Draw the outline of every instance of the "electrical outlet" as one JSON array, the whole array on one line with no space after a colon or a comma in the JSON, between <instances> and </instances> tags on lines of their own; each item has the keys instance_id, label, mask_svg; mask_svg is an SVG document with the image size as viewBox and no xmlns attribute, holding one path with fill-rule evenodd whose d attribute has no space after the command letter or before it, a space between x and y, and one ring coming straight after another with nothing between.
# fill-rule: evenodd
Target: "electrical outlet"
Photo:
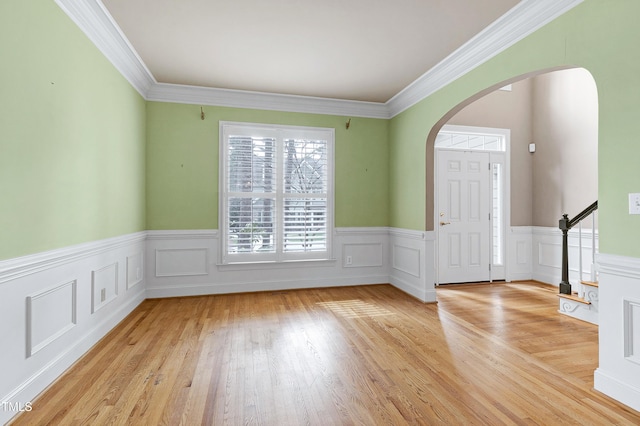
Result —
<instances>
[{"instance_id":1,"label":"electrical outlet","mask_svg":"<svg viewBox=\"0 0 640 426\"><path fill-rule=\"evenodd\" d=\"M104 288L102 289L101 290L101 302L104 302L106 299L106 289Z\"/></svg>"},{"instance_id":2,"label":"electrical outlet","mask_svg":"<svg viewBox=\"0 0 640 426\"><path fill-rule=\"evenodd\" d=\"M352 257L350 256L346 256L346 265L351 265L352 263Z\"/></svg>"},{"instance_id":3,"label":"electrical outlet","mask_svg":"<svg viewBox=\"0 0 640 426\"><path fill-rule=\"evenodd\" d=\"M141 272L140 267L137 267L136 270L136 279L141 279Z\"/></svg>"},{"instance_id":4,"label":"electrical outlet","mask_svg":"<svg viewBox=\"0 0 640 426\"><path fill-rule=\"evenodd\" d=\"M639 215L640 213L640 193L629 193L629 214L632 215Z\"/></svg>"}]
</instances>

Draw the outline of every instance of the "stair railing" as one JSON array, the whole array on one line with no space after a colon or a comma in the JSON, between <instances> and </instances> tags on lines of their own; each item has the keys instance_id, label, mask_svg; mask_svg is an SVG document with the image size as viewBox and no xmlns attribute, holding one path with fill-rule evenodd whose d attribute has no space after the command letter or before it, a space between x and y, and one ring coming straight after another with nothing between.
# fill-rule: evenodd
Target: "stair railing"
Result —
<instances>
[{"instance_id":1,"label":"stair railing","mask_svg":"<svg viewBox=\"0 0 640 426\"><path fill-rule=\"evenodd\" d=\"M568 248L568 231L598 209L598 202L597 200L581 212L572 219L569 219L568 214L565 213L559 221L559 227L563 234L562 249L562 280L559 286L559 293L571 295L571 285L569 281ZM595 216L593 221L592 244L592 253L593 261L595 264ZM582 276L582 250L581 229L580 231L580 245L579 247L580 253L579 257L580 261L580 279Z\"/></svg>"}]
</instances>

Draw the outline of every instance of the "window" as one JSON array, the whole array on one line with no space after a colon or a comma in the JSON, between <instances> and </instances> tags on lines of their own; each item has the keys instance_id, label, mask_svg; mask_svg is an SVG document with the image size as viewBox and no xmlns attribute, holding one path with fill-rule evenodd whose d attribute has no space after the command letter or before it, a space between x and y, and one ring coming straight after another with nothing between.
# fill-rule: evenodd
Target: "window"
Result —
<instances>
[{"instance_id":1,"label":"window","mask_svg":"<svg viewBox=\"0 0 640 426\"><path fill-rule=\"evenodd\" d=\"M444 148L468 150L504 151L505 151L505 138L501 135L478 134L468 133L459 133L442 131L436 136L435 147L440 148Z\"/></svg>"},{"instance_id":2,"label":"window","mask_svg":"<svg viewBox=\"0 0 640 426\"><path fill-rule=\"evenodd\" d=\"M222 236L222 263L251 262L273 262L312 259L330 259L331 237L333 229L333 159L334 129L220 122L221 201L220 228Z\"/></svg>"}]
</instances>

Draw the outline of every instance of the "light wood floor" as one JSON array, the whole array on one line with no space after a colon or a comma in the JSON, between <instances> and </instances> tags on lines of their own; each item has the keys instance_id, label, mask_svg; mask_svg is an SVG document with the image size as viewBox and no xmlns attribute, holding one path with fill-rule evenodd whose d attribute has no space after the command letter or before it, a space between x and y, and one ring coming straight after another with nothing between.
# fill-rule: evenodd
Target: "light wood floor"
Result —
<instances>
[{"instance_id":1,"label":"light wood floor","mask_svg":"<svg viewBox=\"0 0 640 426\"><path fill-rule=\"evenodd\" d=\"M640 414L593 390L593 372L597 366L597 327L558 314L556 289L536 283L515 283L450 286L438 288L439 304L423 304L389 285L151 300L146 301L32 404L33 410L18 417L14 425L58 424L311 425L400 425L404 424L443 425L497 424L586 425L640 424Z\"/></svg>"}]
</instances>

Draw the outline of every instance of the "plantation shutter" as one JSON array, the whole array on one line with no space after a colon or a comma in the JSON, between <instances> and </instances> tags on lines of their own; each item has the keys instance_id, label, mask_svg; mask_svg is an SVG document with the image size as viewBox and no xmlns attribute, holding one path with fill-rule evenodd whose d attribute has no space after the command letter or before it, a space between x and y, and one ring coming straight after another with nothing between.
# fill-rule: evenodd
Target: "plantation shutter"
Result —
<instances>
[{"instance_id":1,"label":"plantation shutter","mask_svg":"<svg viewBox=\"0 0 640 426\"><path fill-rule=\"evenodd\" d=\"M239 123L221 124L221 172L221 201L222 263L265 261L279 261L329 258L332 223L332 162L333 130L290 127L252 126Z\"/></svg>"}]
</instances>

